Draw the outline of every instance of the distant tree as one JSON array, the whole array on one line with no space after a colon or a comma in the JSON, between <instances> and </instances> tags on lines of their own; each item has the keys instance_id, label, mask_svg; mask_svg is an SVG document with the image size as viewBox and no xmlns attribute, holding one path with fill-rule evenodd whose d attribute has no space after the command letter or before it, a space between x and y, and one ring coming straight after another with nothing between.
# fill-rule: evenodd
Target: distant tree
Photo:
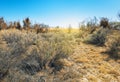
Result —
<instances>
[{"instance_id":1,"label":"distant tree","mask_svg":"<svg viewBox=\"0 0 120 82\"><path fill-rule=\"evenodd\" d=\"M15 20L13 27L14 28L18 27L17 26L17 22Z\"/></svg>"},{"instance_id":2,"label":"distant tree","mask_svg":"<svg viewBox=\"0 0 120 82\"><path fill-rule=\"evenodd\" d=\"M2 16L0 19L0 31L2 29L6 29L7 28L7 24L4 22L4 18Z\"/></svg>"},{"instance_id":3,"label":"distant tree","mask_svg":"<svg viewBox=\"0 0 120 82\"><path fill-rule=\"evenodd\" d=\"M2 28L2 24L4 21L3 17L1 17L0 20L0 31Z\"/></svg>"},{"instance_id":4,"label":"distant tree","mask_svg":"<svg viewBox=\"0 0 120 82\"><path fill-rule=\"evenodd\" d=\"M120 21L114 21L115 22L111 22L110 24L112 28L113 29L120 30ZM120 20L120 10L117 14L117 18Z\"/></svg>"},{"instance_id":5,"label":"distant tree","mask_svg":"<svg viewBox=\"0 0 120 82\"><path fill-rule=\"evenodd\" d=\"M21 26L20 22L17 22L16 29L17 29L21 30Z\"/></svg>"},{"instance_id":6,"label":"distant tree","mask_svg":"<svg viewBox=\"0 0 120 82\"><path fill-rule=\"evenodd\" d=\"M119 19L120 17L120 12L118 15Z\"/></svg>"},{"instance_id":7,"label":"distant tree","mask_svg":"<svg viewBox=\"0 0 120 82\"><path fill-rule=\"evenodd\" d=\"M39 32L40 25L38 24L34 24L33 27L35 29L36 33L40 33Z\"/></svg>"},{"instance_id":8,"label":"distant tree","mask_svg":"<svg viewBox=\"0 0 120 82\"><path fill-rule=\"evenodd\" d=\"M4 22L4 18L2 16L0 19L0 24Z\"/></svg>"},{"instance_id":9,"label":"distant tree","mask_svg":"<svg viewBox=\"0 0 120 82\"><path fill-rule=\"evenodd\" d=\"M95 16L92 20L90 17L90 20L88 20L86 25L89 29L89 27L92 28L93 28L97 26L97 22L98 20Z\"/></svg>"},{"instance_id":10,"label":"distant tree","mask_svg":"<svg viewBox=\"0 0 120 82\"><path fill-rule=\"evenodd\" d=\"M34 26L33 26L37 33L44 33L48 32L48 27L50 26L43 24L34 24Z\"/></svg>"},{"instance_id":11,"label":"distant tree","mask_svg":"<svg viewBox=\"0 0 120 82\"><path fill-rule=\"evenodd\" d=\"M48 31L49 25L44 24L40 24L40 32L45 33L49 32Z\"/></svg>"},{"instance_id":12,"label":"distant tree","mask_svg":"<svg viewBox=\"0 0 120 82\"><path fill-rule=\"evenodd\" d=\"M33 28L35 29L40 28L40 25L38 24L34 24Z\"/></svg>"},{"instance_id":13,"label":"distant tree","mask_svg":"<svg viewBox=\"0 0 120 82\"><path fill-rule=\"evenodd\" d=\"M120 10L117 15L117 16L120 21Z\"/></svg>"},{"instance_id":14,"label":"distant tree","mask_svg":"<svg viewBox=\"0 0 120 82\"><path fill-rule=\"evenodd\" d=\"M29 29L30 27L30 25L31 23L29 18L25 18L27 19L23 20L23 25L24 29Z\"/></svg>"},{"instance_id":15,"label":"distant tree","mask_svg":"<svg viewBox=\"0 0 120 82\"><path fill-rule=\"evenodd\" d=\"M98 20L94 15L94 18L91 19L91 18L87 21L86 25L87 29L88 30L90 34L94 33L98 27L98 22L97 24Z\"/></svg>"},{"instance_id":16,"label":"distant tree","mask_svg":"<svg viewBox=\"0 0 120 82\"><path fill-rule=\"evenodd\" d=\"M7 29L7 24L4 22L2 25L2 29Z\"/></svg>"},{"instance_id":17,"label":"distant tree","mask_svg":"<svg viewBox=\"0 0 120 82\"><path fill-rule=\"evenodd\" d=\"M15 29L17 24L16 25L16 21L14 22L10 21L12 22L9 22L8 29Z\"/></svg>"},{"instance_id":18,"label":"distant tree","mask_svg":"<svg viewBox=\"0 0 120 82\"><path fill-rule=\"evenodd\" d=\"M9 29L13 28L11 29L17 29L21 30L22 27L21 26L20 22L13 21L15 22L10 22L8 26L8 30Z\"/></svg>"},{"instance_id":19,"label":"distant tree","mask_svg":"<svg viewBox=\"0 0 120 82\"><path fill-rule=\"evenodd\" d=\"M9 22L8 29L12 28L13 27L13 23L11 22Z\"/></svg>"},{"instance_id":20,"label":"distant tree","mask_svg":"<svg viewBox=\"0 0 120 82\"><path fill-rule=\"evenodd\" d=\"M100 26L102 26L104 28L109 28L109 19L107 18L102 17L100 21Z\"/></svg>"}]
</instances>

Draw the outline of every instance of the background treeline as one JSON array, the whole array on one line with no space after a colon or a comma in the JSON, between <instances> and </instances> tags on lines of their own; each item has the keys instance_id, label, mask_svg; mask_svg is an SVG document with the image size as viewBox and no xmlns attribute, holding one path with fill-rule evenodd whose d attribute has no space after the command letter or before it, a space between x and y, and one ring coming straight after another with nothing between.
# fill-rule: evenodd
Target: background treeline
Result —
<instances>
[{"instance_id":1,"label":"background treeline","mask_svg":"<svg viewBox=\"0 0 120 82\"><path fill-rule=\"evenodd\" d=\"M32 24L29 18L25 18L23 21L23 25L20 25L22 24L18 21L11 22L7 23L5 22L3 17L1 17L0 20L0 30L5 29L12 29L27 30L33 30L38 33L44 33L48 32L49 28L50 28L49 25L43 24ZM103 17L98 21L99 20L95 17L93 18L91 18L84 21L79 24L79 28L84 28L85 27L92 30L91 31L91 32L95 30L95 28L101 27L106 28L115 29L119 30L120 28L120 22L116 21L109 21L109 19L104 17ZM68 28L72 28L70 24ZM55 27L56 29L60 27L58 26ZM70 32L70 29L69 30Z\"/></svg>"},{"instance_id":2,"label":"background treeline","mask_svg":"<svg viewBox=\"0 0 120 82\"><path fill-rule=\"evenodd\" d=\"M12 29L25 30L35 30L38 34L40 32L44 33L48 31L48 27L50 26L43 24L36 24L32 25L30 19L28 18L24 19L23 22L23 26L19 23L21 22L16 22L18 21L8 23L8 24L5 22L3 17L1 17L0 20L0 30L5 29Z\"/></svg>"}]
</instances>

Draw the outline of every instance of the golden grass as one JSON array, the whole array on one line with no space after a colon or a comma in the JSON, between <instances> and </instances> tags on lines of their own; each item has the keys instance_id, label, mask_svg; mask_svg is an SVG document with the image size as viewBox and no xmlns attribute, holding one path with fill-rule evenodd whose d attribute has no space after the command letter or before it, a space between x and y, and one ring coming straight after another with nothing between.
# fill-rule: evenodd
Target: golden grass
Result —
<instances>
[{"instance_id":1,"label":"golden grass","mask_svg":"<svg viewBox=\"0 0 120 82\"><path fill-rule=\"evenodd\" d=\"M54 33L58 32L69 33L69 28L51 28L50 27L49 32L56 32ZM71 28L71 33L78 33L79 31L79 29L77 28Z\"/></svg>"},{"instance_id":2,"label":"golden grass","mask_svg":"<svg viewBox=\"0 0 120 82\"><path fill-rule=\"evenodd\" d=\"M64 66L70 67L71 66L75 63L70 61L69 61L66 59L61 59L60 61L62 62Z\"/></svg>"},{"instance_id":3,"label":"golden grass","mask_svg":"<svg viewBox=\"0 0 120 82\"><path fill-rule=\"evenodd\" d=\"M86 57L75 57L74 59L76 63L85 63L89 62L88 58Z\"/></svg>"}]
</instances>

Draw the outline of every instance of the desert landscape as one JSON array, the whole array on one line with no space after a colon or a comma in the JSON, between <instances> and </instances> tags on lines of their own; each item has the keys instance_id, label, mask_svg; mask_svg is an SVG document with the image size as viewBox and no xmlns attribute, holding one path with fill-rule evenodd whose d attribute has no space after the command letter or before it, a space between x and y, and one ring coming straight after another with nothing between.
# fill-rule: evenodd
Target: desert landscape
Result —
<instances>
[{"instance_id":1,"label":"desert landscape","mask_svg":"<svg viewBox=\"0 0 120 82\"><path fill-rule=\"evenodd\" d=\"M120 80L120 32L119 28L112 27L111 23L109 22L107 18L102 18L98 25L97 23L96 25L93 21L88 22L87 26L83 24L77 29L71 27L67 28L61 28L59 27L51 28L47 25L39 24L32 25L32 28L30 25L30 20L31 19L27 18L22 22L24 23L23 27L21 26L19 22L10 23L10 26L5 23L3 18L1 18L0 23L1 30L0 31L0 81L3 82L119 82Z\"/></svg>"},{"instance_id":2,"label":"desert landscape","mask_svg":"<svg viewBox=\"0 0 120 82\"><path fill-rule=\"evenodd\" d=\"M120 0L0 0L0 82L120 82L120 4Z\"/></svg>"}]
</instances>

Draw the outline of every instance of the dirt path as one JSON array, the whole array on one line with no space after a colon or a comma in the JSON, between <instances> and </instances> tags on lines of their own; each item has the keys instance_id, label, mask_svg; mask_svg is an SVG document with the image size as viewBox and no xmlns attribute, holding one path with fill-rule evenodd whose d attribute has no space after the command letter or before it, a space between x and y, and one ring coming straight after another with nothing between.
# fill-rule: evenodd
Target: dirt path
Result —
<instances>
[{"instance_id":1,"label":"dirt path","mask_svg":"<svg viewBox=\"0 0 120 82\"><path fill-rule=\"evenodd\" d=\"M65 81L66 82L120 82L120 62L119 62L120 60L116 61L112 59L111 60L107 54L104 54L100 53L105 51L105 48L103 47L99 47L91 45L87 45L82 43L81 44L77 46L74 50L74 54L69 57L68 60L64 60L65 67L64 69L64 73L63 71L64 75L63 78Z\"/></svg>"}]
</instances>

